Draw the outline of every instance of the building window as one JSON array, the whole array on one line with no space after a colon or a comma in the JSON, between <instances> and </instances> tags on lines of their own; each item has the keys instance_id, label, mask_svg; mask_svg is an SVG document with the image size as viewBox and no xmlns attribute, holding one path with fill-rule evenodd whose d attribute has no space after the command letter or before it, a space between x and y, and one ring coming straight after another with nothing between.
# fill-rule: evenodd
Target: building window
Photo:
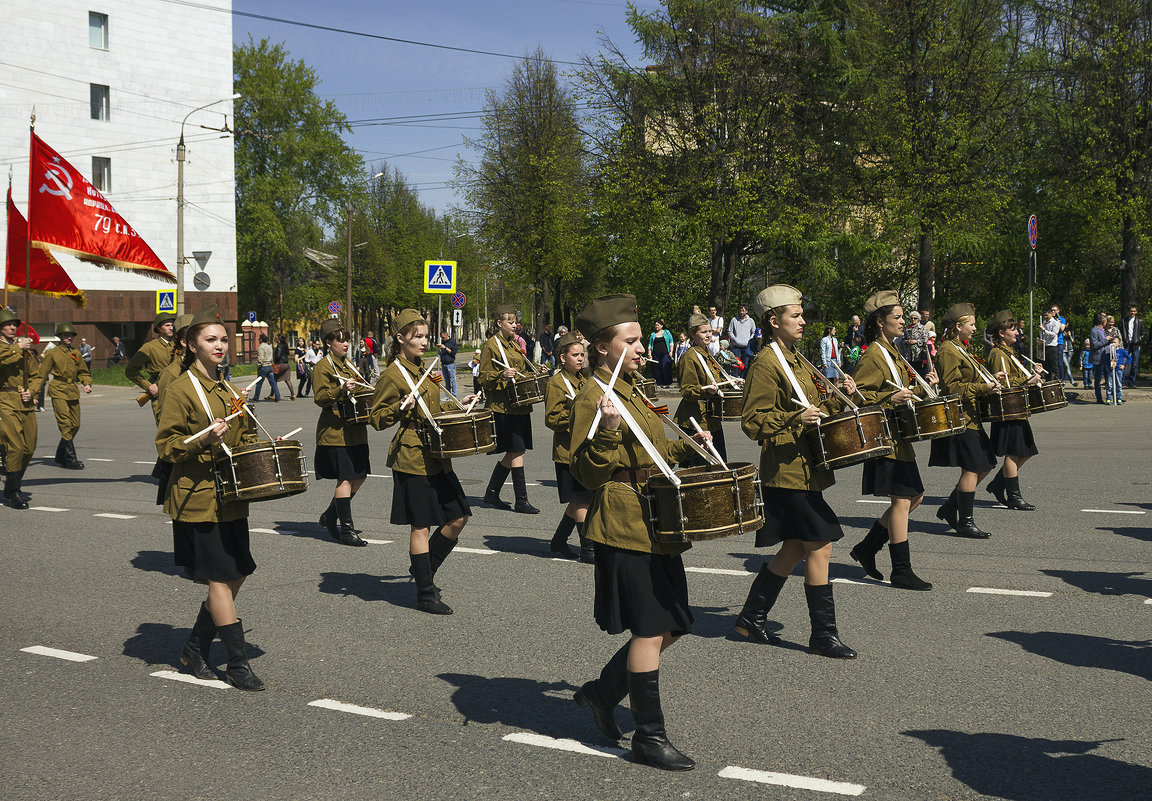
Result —
<instances>
[{"instance_id":1,"label":"building window","mask_svg":"<svg viewBox=\"0 0 1152 801\"><path fill-rule=\"evenodd\" d=\"M108 15L96 12L89 12L89 25L90 47L104 50L108 50Z\"/></svg>"},{"instance_id":2,"label":"building window","mask_svg":"<svg viewBox=\"0 0 1152 801\"><path fill-rule=\"evenodd\" d=\"M110 187L111 181L111 158L94 156L92 158L92 184L98 190L106 193L111 191Z\"/></svg>"},{"instance_id":3,"label":"building window","mask_svg":"<svg viewBox=\"0 0 1152 801\"><path fill-rule=\"evenodd\" d=\"M108 86L95 84L90 84L90 93L91 119L96 120L108 121L110 118L110 91Z\"/></svg>"}]
</instances>

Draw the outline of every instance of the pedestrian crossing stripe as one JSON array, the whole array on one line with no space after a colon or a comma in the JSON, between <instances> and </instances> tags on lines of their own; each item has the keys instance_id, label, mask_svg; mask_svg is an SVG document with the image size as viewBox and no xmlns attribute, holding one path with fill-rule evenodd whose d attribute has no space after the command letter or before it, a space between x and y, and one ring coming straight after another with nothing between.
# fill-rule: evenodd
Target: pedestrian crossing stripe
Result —
<instances>
[{"instance_id":1,"label":"pedestrian crossing stripe","mask_svg":"<svg viewBox=\"0 0 1152 801\"><path fill-rule=\"evenodd\" d=\"M424 293L451 294L456 292L457 277L456 268L456 262L448 261L425 261L424 282Z\"/></svg>"}]
</instances>

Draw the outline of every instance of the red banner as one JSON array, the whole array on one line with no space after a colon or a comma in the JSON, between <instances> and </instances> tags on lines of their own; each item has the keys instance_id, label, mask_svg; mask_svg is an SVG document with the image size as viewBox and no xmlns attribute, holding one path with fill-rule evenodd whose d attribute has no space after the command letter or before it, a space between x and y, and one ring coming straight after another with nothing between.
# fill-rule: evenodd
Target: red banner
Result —
<instances>
[{"instance_id":1,"label":"red banner","mask_svg":"<svg viewBox=\"0 0 1152 801\"><path fill-rule=\"evenodd\" d=\"M32 133L29 213L30 225L29 235L34 245L54 247L74 253L81 259L102 266L145 274L175 283L175 278L141 237L79 171Z\"/></svg>"},{"instance_id":2,"label":"red banner","mask_svg":"<svg viewBox=\"0 0 1152 801\"><path fill-rule=\"evenodd\" d=\"M46 251L38 247L32 247L29 274L29 289L33 292L59 297L69 297L81 307L85 307L85 297L59 263ZM9 289L21 289L25 287L26 267L27 223L12 199L12 191L9 187L7 202L7 218L8 222L6 260L6 282Z\"/></svg>"}]
</instances>

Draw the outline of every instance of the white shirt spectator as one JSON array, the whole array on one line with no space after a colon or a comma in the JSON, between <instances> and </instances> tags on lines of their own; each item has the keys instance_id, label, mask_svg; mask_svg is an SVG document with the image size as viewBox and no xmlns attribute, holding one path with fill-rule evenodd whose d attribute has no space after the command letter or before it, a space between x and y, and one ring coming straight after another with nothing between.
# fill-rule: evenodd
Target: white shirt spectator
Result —
<instances>
[{"instance_id":1,"label":"white shirt spectator","mask_svg":"<svg viewBox=\"0 0 1152 801\"><path fill-rule=\"evenodd\" d=\"M713 336L709 348L710 353L715 356L720 352L720 340L723 336L725 320L723 316L717 315L718 316L709 320L710 326L713 331Z\"/></svg>"},{"instance_id":2,"label":"white shirt spectator","mask_svg":"<svg viewBox=\"0 0 1152 801\"><path fill-rule=\"evenodd\" d=\"M1055 347L1058 343L1058 338L1060 331L1060 321L1054 317L1044 322L1041 333L1043 343L1045 347Z\"/></svg>"}]
</instances>

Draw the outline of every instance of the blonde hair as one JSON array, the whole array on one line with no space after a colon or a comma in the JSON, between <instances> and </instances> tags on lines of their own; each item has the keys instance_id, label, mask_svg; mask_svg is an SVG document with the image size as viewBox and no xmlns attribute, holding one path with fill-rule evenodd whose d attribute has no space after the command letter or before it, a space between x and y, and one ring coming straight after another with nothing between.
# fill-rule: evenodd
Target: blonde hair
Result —
<instances>
[{"instance_id":1,"label":"blonde hair","mask_svg":"<svg viewBox=\"0 0 1152 801\"><path fill-rule=\"evenodd\" d=\"M960 315L948 328L944 334L944 339L955 339L959 336L958 327L970 320L974 320L973 315Z\"/></svg>"}]
</instances>

